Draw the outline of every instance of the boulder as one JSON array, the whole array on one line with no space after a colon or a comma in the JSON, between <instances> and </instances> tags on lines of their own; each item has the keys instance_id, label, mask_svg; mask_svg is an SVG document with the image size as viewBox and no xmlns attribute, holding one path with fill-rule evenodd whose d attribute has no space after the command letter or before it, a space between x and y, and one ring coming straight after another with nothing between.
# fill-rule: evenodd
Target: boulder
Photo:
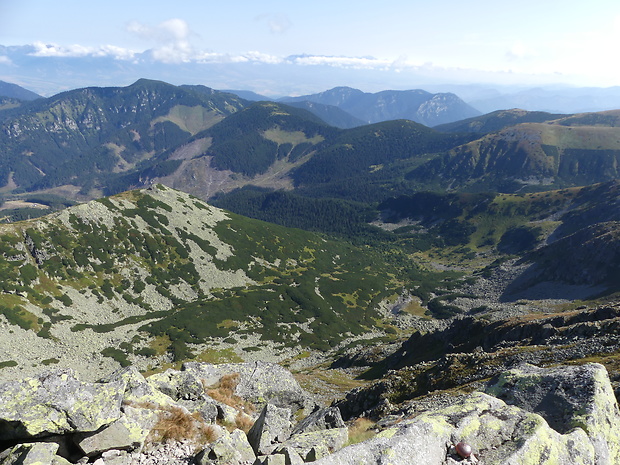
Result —
<instances>
[{"instance_id":1,"label":"boulder","mask_svg":"<svg viewBox=\"0 0 620 465\"><path fill-rule=\"evenodd\" d=\"M238 373L239 381L235 389L234 394L261 407L268 403L283 408L289 408L294 412L313 402L310 395L305 391L301 387L289 371L277 364L257 361L259 362L224 364L217 365L195 362L190 362L183 365L182 370L190 372L209 386L217 384L223 376Z\"/></svg>"},{"instance_id":2,"label":"boulder","mask_svg":"<svg viewBox=\"0 0 620 465\"><path fill-rule=\"evenodd\" d=\"M373 438L361 443L349 446L316 461L317 465L373 464L388 463L395 465L408 465L412 463L423 463L427 465L443 465L453 463L475 463L513 465L535 464L540 465L595 465L594 448L584 431L578 428L566 434L561 434L551 428L541 416L507 404L500 400L481 392L477 392L462 398L453 405L444 409L423 413L412 419L404 421L383 431ZM463 441L472 447L474 458L462 459L454 452L454 445Z\"/></svg>"},{"instance_id":3,"label":"boulder","mask_svg":"<svg viewBox=\"0 0 620 465\"><path fill-rule=\"evenodd\" d=\"M143 446L151 430L158 421L158 412L151 410L125 406L123 415L116 421L99 431L90 434L82 433L75 436L74 440L86 456L90 457L97 456L107 451L114 450L125 450L129 451L140 450Z\"/></svg>"},{"instance_id":4,"label":"boulder","mask_svg":"<svg viewBox=\"0 0 620 465\"><path fill-rule=\"evenodd\" d=\"M286 465L286 460L284 455L278 454L276 455L261 456L257 457L253 465Z\"/></svg>"},{"instance_id":5,"label":"boulder","mask_svg":"<svg viewBox=\"0 0 620 465\"><path fill-rule=\"evenodd\" d=\"M594 363L578 366L559 366L551 368L540 368L529 364L525 364L500 374L490 381L485 392L530 412L538 413L546 420L549 426L560 433L567 433L576 428L581 428L588 436L594 447L597 464L620 464L620 412L605 366Z\"/></svg>"},{"instance_id":6,"label":"boulder","mask_svg":"<svg viewBox=\"0 0 620 465\"><path fill-rule=\"evenodd\" d=\"M84 383L78 380L71 369L65 369L47 372L34 377L0 384L0 437L6 440L25 439L49 435L82 432L92 432L112 423L120 417L125 384L122 380L110 383Z\"/></svg>"},{"instance_id":7,"label":"boulder","mask_svg":"<svg viewBox=\"0 0 620 465\"><path fill-rule=\"evenodd\" d=\"M169 396L160 391L152 384L147 381L137 368L132 366L115 371L109 376L100 381L104 383L112 383L124 382L126 387L123 397L123 403L131 405L170 406L175 404L174 400Z\"/></svg>"},{"instance_id":8,"label":"boulder","mask_svg":"<svg viewBox=\"0 0 620 465\"><path fill-rule=\"evenodd\" d=\"M283 455L285 459L285 465L302 465L305 463L304 461L297 451L288 447L284 447L279 450L278 455Z\"/></svg>"},{"instance_id":9,"label":"boulder","mask_svg":"<svg viewBox=\"0 0 620 465\"><path fill-rule=\"evenodd\" d=\"M164 372L154 374L148 377L148 381L154 388L175 400L186 400L193 401L202 399L205 395L205 387L200 380L189 371L181 371L169 369Z\"/></svg>"},{"instance_id":10,"label":"boulder","mask_svg":"<svg viewBox=\"0 0 620 465\"><path fill-rule=\"evenodd\" d=\"M294 450L305 462L314 461L342 448L348 442L348 428L339 428L301 433L292 436L274 451L277 453L283 453L285 449Z\"/></svg>"},{"instance_id":11,"label":"boulder","mask_svg":"<svg viewBox=\"0 0 620 465\"><path fill-rule=\"evenodd\" d=\"M338 428L347 428L341 416L340 411L337 407L327 407L316 411L298 423L291 433L291 436L298 434L324 430Z\"/></svg>"},{"instance_id":12,"label":"boulder","mask_svg":"<svg viewBox=\"0 0 620 465\"><path fill-rule=\"evenodd\" d=\"M68 462L55 454L59 445L52 443L32 443L28 444L21 444L13 447L0 463L2 465L47 465L54 464L62 465Z\"/></svg>"},{"instance_id":13,"label":"boulder","mask_svg":"<svg viewBox=\"0 0 620 465\"><path fill-rule=\"evenodd\" d=\"M289 437L291 429L291 411L287 408L280 408L272 404L266 404L252 427L247 434L248 441L257 455L269 455L276 448L278 444L283 442Z\"/></svg>"},{"instance_id":14,"label":"boulder","mask_svg":"<svg viewBox=\"0 0 620 465\"><path fill-rule=\"evenodd\" d=\"M196 457L195 463L199 465L250 465L255 462L256 456L243 431L237 429L231 433L223 432L222 436L202 450Z\"/></svg>"}]
</instances>

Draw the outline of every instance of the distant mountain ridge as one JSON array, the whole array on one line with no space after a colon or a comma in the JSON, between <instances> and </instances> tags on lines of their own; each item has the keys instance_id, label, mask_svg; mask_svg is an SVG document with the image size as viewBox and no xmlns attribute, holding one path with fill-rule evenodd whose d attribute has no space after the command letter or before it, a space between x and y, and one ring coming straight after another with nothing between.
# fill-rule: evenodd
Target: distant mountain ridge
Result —
<instances>
[{"instance_id":1,"label":"distant mountain ridge","mask_svg":"<svg viewBox=\"0 0 620 465\"><path fill-rule=\"evenodd\" d=\"M297 97L286 97L278 100L287 103L307 101L338 107L368 124L391 120L406 119L423 124L430 127L480 115L479 111L467 104L454 94L448 93L433 94L422 90L410 90L402 91L388 90L376 93L365 93L360 90L348 87L337 87L330 90L316 94Z\"/></svg>"},{"instance_id":2,"label":"distant mountain ridge","mask_svg":"<svg viewBox=\"0 0 620 465\"><path fill-rule=\"evenodd\" d=\"M7 97L25 101L30 101L42 98L41 96L37 94L18 85L0 80L0 97Z\"/></svg>"}]
</instances>

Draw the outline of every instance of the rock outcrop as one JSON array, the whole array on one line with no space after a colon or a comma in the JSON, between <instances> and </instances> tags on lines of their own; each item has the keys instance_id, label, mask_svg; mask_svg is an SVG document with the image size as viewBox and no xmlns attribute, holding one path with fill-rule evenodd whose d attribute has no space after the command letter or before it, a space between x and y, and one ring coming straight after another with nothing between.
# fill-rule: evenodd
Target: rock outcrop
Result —
<instances>
[{"instance_id":1,"label":"rock outcrop","mask_svg":"<svg viewBox=\"0 0 620 465\"><path fill-rule=\"evenodd\" d=\"M321 465L335 465L385 463L395 465L417 463L432 465L470 463L513 465L535 464L539 465L608 464L620 464L620 414L605 368L597 363L579 367L567 366L545 369L524 365L501 375L487 386L486 393L478 392L465 396L447 408L423 413L412 419L405 420L379 433L375 438L346 448L316 462ZM470 444L474 453L468 458L459 457L454 448L459 441ZM506 400L492 396L487 393L495 394Z\"/></svg>"},{"instance_id":2,"label":"rock outcrop","mask_svg":"<svg viewBox=\"0 0 620 465\"><path fill-rule=\"evenodd\" d=\"M191 364L186 371L171 370L145 378L133 368L124 369L97 383L81 383L70 371L62 370L0 385L0 465L17 465L94 463L98 465L156 465L179 464L220 465L299 465L310 462L322 465L386 464L465 465L477 464L492 465L612 465L620 462L620 413L606 369L598 364L544 368L524 364L495 376L480 391L454 397L443 407L419 412L409 417L387 418L377 424L378 434L357 444L348 445L349 431L337 407L319 408L294 425L291 409L300 404L296 397L274 395L279 389L292 390L303 397L304 393L290 373L280 367L249 363L229 365ZM283 377L287 382L266 385L267 374L258 376L255 384L282 404L285 399L295 399L283 407L266 401L259 413L253 413L254 425L225 423L221 401L209 396L224 388L222 378L238 373L236 387L245 382L245 389L225 385L245 402L262 397L251 387L252 374L269 371ZM243 420L251 415L237 405L238 412ZM219 383L201 373L222 376ZM205 405L216 406L216 417Z\"/></svg>"}]
</instances>

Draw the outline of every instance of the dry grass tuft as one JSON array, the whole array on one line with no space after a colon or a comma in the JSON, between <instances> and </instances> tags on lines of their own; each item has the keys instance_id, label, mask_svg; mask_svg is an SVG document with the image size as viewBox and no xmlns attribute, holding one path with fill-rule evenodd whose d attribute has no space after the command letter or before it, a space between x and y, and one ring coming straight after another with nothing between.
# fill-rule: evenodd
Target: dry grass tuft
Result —
<instances>
[{"instance_id":1,"label":"dry grass tuft","mask_svg":"<svg viewBox=\"0 0 620 465\"><path fill-rule=\"evenodd\" d=\"M249 402L244 401L241 397L235 395L235 390L239 383L240 379L239 373L232 373L223 376L217 384L209 388L210 387L205 388L206 392L212 399L225 404L245 413L252 414L255 410L254 406Z\"/></svg>"},{"instance_id":2,"label":"dry grass tuft","mask_svg":"<svg viewBox=\"0 0 620 465\"><path fill-rule=\"evenodd\" d=\"M149 438L150 442L168 443L189 440L198 445L212 442L217 439L217 432L213 426L204 422L199 413L191 414L184 409L172 406L161 409L158 421L151 431Z\"/></svg>"},{"instance_id":3,"label":"dry grass tuft","mask_svg":"<svg viewBox=\"0 0 620 465\"><path fill-rule=\"evenodd\" d=\"M349 426L349 439L346 445L356 444L367 440L376 435L378 433L372 428L375 426L375 422L363 417L355 420L351 426Z\"/></svg>"},{"instance_id":4,"label":"dry grass tuft","mask_svg":"<svg viewBox=\"0 0 620 465\"><path fill-rule=\"evenodd\" d=\"M254 420L249 416L245 414L240 411L237 415L235 419L235 424L236 428L240 429L243 431L247 434L249 430L250 430L254 423Z\"/></svg>"}]
</instances>

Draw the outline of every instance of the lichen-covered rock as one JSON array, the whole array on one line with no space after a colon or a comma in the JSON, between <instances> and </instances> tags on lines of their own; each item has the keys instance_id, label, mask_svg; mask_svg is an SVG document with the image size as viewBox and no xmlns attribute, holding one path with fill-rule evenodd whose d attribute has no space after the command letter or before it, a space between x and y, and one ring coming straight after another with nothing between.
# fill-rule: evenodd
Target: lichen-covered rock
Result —
<instances>
[{"instance_id":1,"label":"lichen-covered rock","mask_svg":"<svg viewBox=\"0 0 620 465\"><path fill-rule=\"evenodd\" d=\"M286 456L279 454L274 455L262 456L257 457L253 465L286 465Z\"/></svg>"},{"instance_id":2,"label":"lichen-covered rock","mask_svg":"<svg viewBox=\"0 0 620 465\"><path fill-rule=\"evenodd\" d=\"M123 415L116 421L99 431L90 434L82 433L75 436L75 442L80 448L86 456L93 457L110 450L125 450L132 451L141 449L151 430L157 422L158 418L157 412L148 409L136 408L125 406Z\"/></svg>"},{"instance_id":3,"label":"lichen-covered rock","mask_svg":"<svg viewBox=\"0 0 620 465\"><path fill-rule=\"evenodd\" d=\"M578 429L563 435L552 429L541 416L526 411L483 393L473 393L447 408L422 414L383 431L373 438L359 444L349 446L317 461L317 465L381 464L406 465L413 463L423 463L427 465L442 465L456 461L463 463L458 456L451 455L451 446L461 441L471 444L475 458L486 465L500 464L505 465L595 465L594 448L583 430Z\"/></svg>"},{"instance_id":4,"label":"lichen-covered rock","mask_svg":"<svg viewBox=\"0 0 620 465\"><path fill-rule=\"evenodd\" d=\"M348 440L348 429L346 428L336 428L325 430L315 431L297 434L291 437L275 450L275 453L281 453L287 448L296 451L302 458L306 462L315 460L320 457L327 455L342 448Z\"/></svg>"},{"instance_id":5,"label":"lichen-covered rock","mask_svg":"<svg viewBox=\"0 0 620 465\"><path fill-rule=\"evenodd\" d=\"M297 451L288 447L284 447L279 450L278 454L284 455L286 465L302 465L305 463L304 461Z\"/></svg>"},{"instance_id":6,"label":"lichen-covered rock","mask_svg":"<svg viewBox=\"0 0 620 465\"><path fill-rule=\"evenodd\" d=\"M189 371L181 371L169 369L162 373L157 373L148 377L148 382L159 391L167 395L175 400L198 400L204 397L205 392L205 388L201 381Z\"/></svg>"},{"instance_id":7,"label":"lichen-covered rock","mask_svg":"<svg viewBox=\"0 0 620 465\"><path fill-rule=\"evenodd\" d=\"M196 456L196 463L199 465L250 465L255 462L256 456L244 432L238 429L229 434L224 431L221 437L214 442L210 444Z\"/></svg>"},{"instance_id":8,"label":"lichen-covered rock","mask_svg":"<svg viewBox=\"0 0 620 465\"><path fill-rule=\"evenodd\" d=\"M38 376L17 381L9 382L0 385L0 436L4 439L24 439L49 435L77 432L93 432L117 420L121 414L120 408L126 384L122 381L110 383L83 383L75 377L72 370L66 369L44 373Z\"/></svg>"},{"instance_id":9,"label":"lichen-covered rock","mask_svg":"<svg viewBox=\"0 0 620 465\"><path fill-rule=\"evenodd\" d=\"M14 447L4 459L0 463L2 465L42 465L61 464L63 459L57 456L56 453L59 445L52 443L32 443L30 444L21 444Z\"/></svg>"},{"instance_id":10,"label":"lichen-covered rock","mask_svg":"<svg viewBox=\"0 0 620 465\"><path fill-rule=\"evenodd\" d=\"M107 377L100 380L105 383L116 383L121 382L125 383L125 391L123 395L123 403L131 405L171 406L175 404L174 400L169 396L158 390L153 384L149 383L139 371L135 367L131 366L116 371Z\"/></svg>"},{"instance_id":11,"label":"lichen-covered rock","mask_svg":"<svg viewBox=\"0 0 620 465\"><path fill-rule=\"evenodd\" d=\"M338 428L345 428L346 426L341 416L339 408L334 407L327 407L316 411L298 423L291 433L291 436L298 434L324 430Z\"/></svg>"},{"instance_id":12,"label":"lichen-covered rock","mask_svg":"<svg viewBox=\"0 0 620 465\"><path fill-rule=\"evenodd\" d=\"M595 450L597 464L620 464L620 414L615 396L605 367L595 362L580 366L561 366L550 368L540 368L529 364L525 364L505 372L491 380L485 391L490 394L528 411L540 414L552 428L561 433L566 433L575 428L582 428L591 440Z\"/></svg>"},{"instance_id":13,"label":"lichen-covered rock","mask_svg":"<svg viewBox=\"0 0 620 465\"><path fill-rule=\"evenodd\" d=\"M261 407L270 402L278 407L289 408L294 412L312 402L310 395L305 391L301 387L289 371L277 364L262 362L223 364L217 365L195 362L184 363L182 370L191 373L199 379L203 379L206 385L216 385L224 375L239 373L239 382L235 390L234 394Z\"/></svg>"},{"instance_id":14,"label":"lichen-covered rock","mask_svg":"<svg viewBox=\"0 0 620 465\"><path fill-rule=\"evenodd\" d=\"M291 428L291 411L287 408L280 408L271 404L266 404L252 427L247 434L248 440L257 455L268 455L281 443L285 441L290 436Z\"/></svg>"}]
</instances>

